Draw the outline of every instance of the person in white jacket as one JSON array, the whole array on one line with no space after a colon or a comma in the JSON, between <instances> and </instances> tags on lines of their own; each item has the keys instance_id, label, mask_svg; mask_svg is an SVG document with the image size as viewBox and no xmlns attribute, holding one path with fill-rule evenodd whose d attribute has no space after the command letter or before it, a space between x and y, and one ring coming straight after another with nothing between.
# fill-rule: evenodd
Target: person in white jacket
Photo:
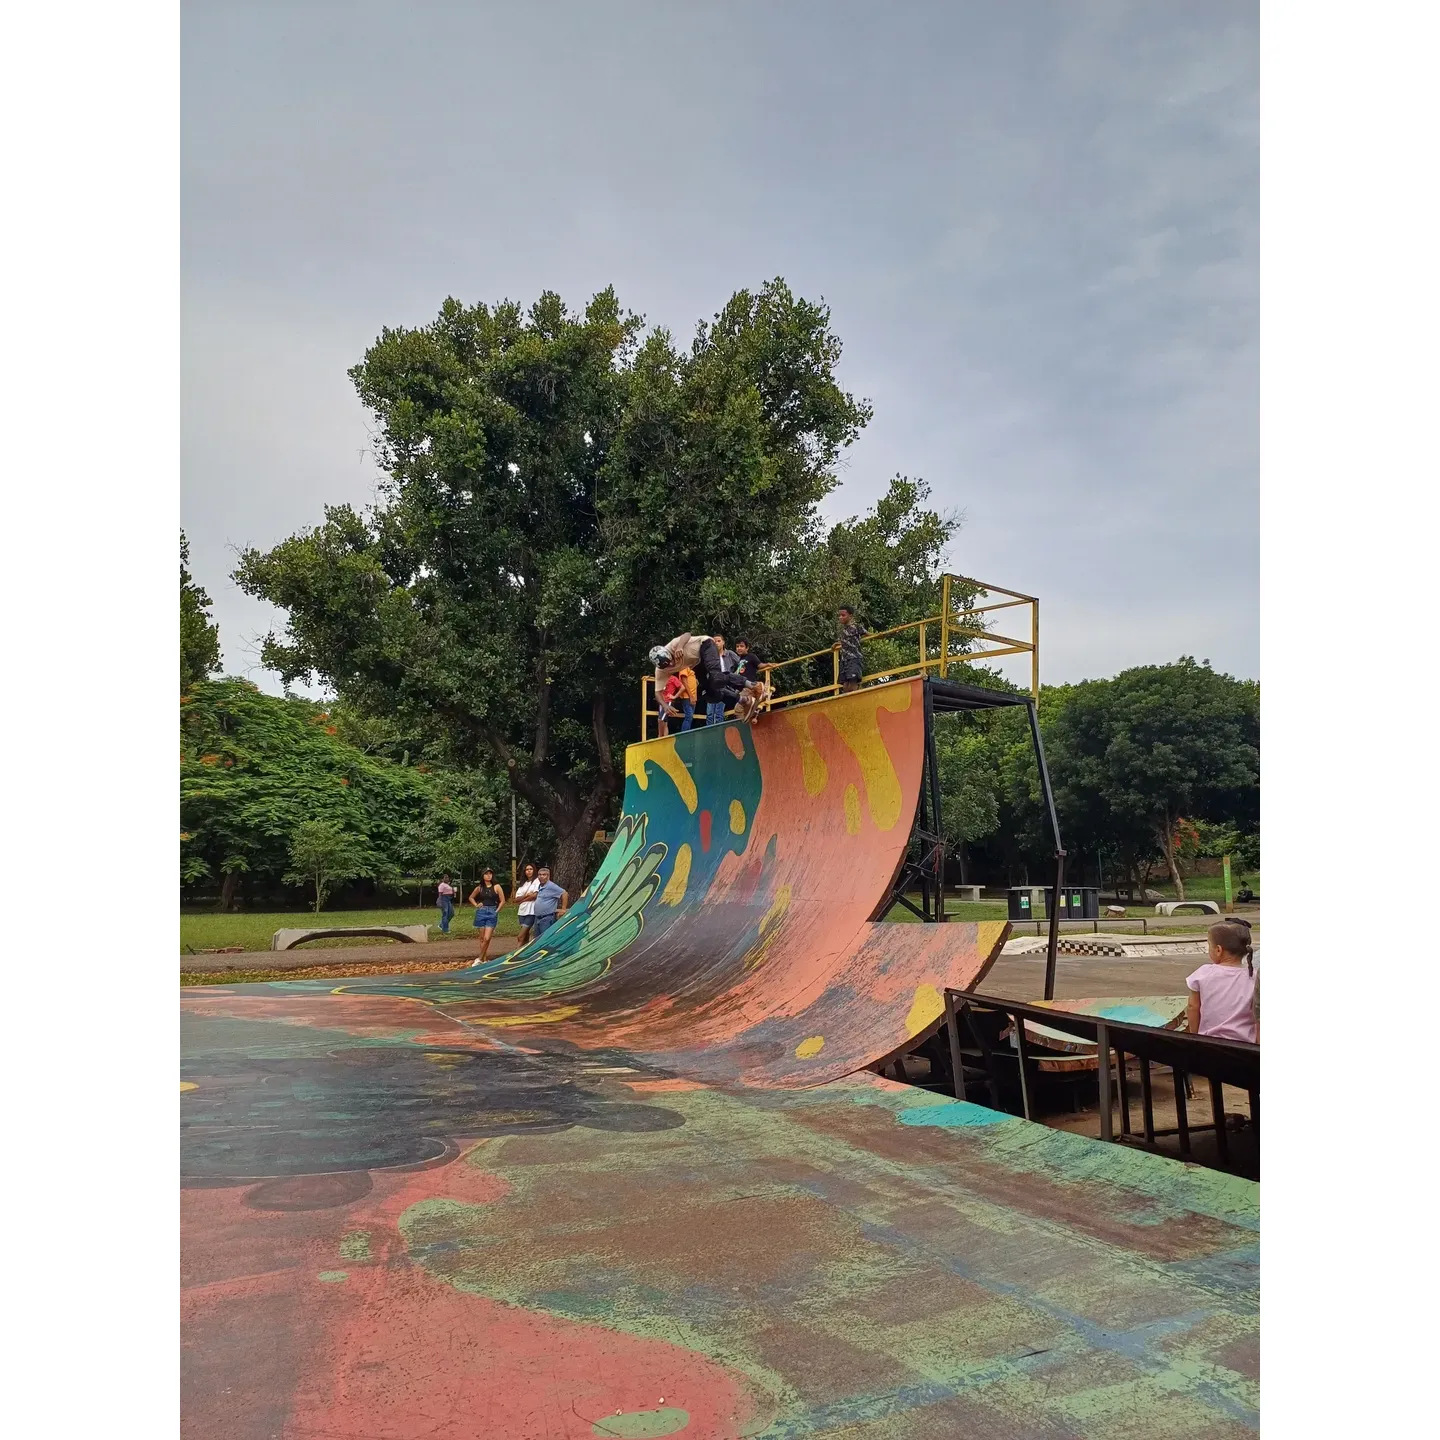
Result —
<instances>
[{"instance_id":1,"label":"person in white jacket","mask_svg":"<svg viewBox=\"0 0 1440 1440\"><path fill-rule=\"evenodd\" d=\"M522 946L527 943L533 930L535 897L540 887L535 865L528 862L523 866L523 877L515 891L515 898L518 904L518 944Z\"/></svg>"},{"instance_id":2,"label":"person in white jacket","mask_svg":"<svg viewBox=\"0 0 1440 1440\"><path fill-rule=\"evenodd\" d=\"M720 704L727 709L734 705L747 690L746 681L738 674L724 670L719 649L711 636L696 636L686 631L665 645L653 647L648 657L655 668L655 684L658 695L670 676L685 668L692 669L696 675L698 688L698 702L706 704Z\"/></svg>"}]
</instances>

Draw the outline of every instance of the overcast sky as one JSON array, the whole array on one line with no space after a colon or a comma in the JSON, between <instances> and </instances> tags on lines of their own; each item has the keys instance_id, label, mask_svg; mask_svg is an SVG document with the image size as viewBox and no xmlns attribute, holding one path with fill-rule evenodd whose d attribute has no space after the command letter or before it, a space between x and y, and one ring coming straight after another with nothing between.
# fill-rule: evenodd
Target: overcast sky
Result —
<instances>
[{"instance_id":1,"label":"overcast sky","mask_svg":"<svg viewBox=\"0 0 1440 1440\"><path fill-rule=\"evenodd\" d=\"M798 294L827 301L845 348L840 380L876 408L826 509L836 517L865 509L897 471L929 480L938 503L964 512L950 568L1042 597L1043 679L1058 683L1191 654L1244 677L1258 674L1258 58L1256 5L1225 0L982 0L773 0L379 4L187 0L183 12L183 514L196 574L214 598L227 670L279 689L257 663L257 638L281 619L228 580L237 547L270 545L321 518L325 503L369 503L377 480L366 417L345 375L383 326L427 324L445 297L491 302L556 290L575 306L613 282L623 303L685 339L737 289L781 274Z\"/></svg>"}]
</instances>

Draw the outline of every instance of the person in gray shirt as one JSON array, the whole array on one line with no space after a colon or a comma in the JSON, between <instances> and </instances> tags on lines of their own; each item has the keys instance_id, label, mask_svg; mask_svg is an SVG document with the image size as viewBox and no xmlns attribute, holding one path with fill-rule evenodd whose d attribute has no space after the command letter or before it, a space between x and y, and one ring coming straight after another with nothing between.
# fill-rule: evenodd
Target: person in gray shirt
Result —
<instances>
[{"instance_id":1,"label":"person in gray shirt","mask_svg":"<svg viewBox=\"0 0 1440 1440\"><path fill-rule=\"evenodd\" d=\"M869 632L856 621L853 610L848 606L841 606L838 611L839 637L832 648L839 653L839 679L841 691L847 693L859 689L863 673L860 641Z\"/></svg>"},{"instance_id":2,"label":"person in gray shirt","mask_svg":"<svg viewBox=\"0 0 1440 1440\"><path fill-rule=\"evenodd\" d=\"M569 901L568 893L553 881L549 866L542 866L538 873L539 888L535 894L532 935L537 940L568 909Z\"/></svg>"}]
</instances>

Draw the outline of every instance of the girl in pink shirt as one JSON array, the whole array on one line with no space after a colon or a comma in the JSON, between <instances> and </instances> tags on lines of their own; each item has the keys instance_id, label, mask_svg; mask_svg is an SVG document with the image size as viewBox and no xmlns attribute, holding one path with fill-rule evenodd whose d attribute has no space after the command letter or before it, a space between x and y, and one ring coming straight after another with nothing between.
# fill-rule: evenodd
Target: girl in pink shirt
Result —
<instances>
[{"instance_id":1,"label":"girl in pink shirt","mask_svg":"<svg viewBox=\"0 0 1440 1440\"><path fill-rule=\"evenodd\" d=\"M1209 930L1209 961L1187 977L1186 983L1190 993L1187 1009L1187 1028L1189 1032L1258 1044L1258 1025L1255 1002L1256 984L1253 967L1253 951L1249 924L1241 920L1229 919L1212 925Z\"/></svg>"}]
</instances>

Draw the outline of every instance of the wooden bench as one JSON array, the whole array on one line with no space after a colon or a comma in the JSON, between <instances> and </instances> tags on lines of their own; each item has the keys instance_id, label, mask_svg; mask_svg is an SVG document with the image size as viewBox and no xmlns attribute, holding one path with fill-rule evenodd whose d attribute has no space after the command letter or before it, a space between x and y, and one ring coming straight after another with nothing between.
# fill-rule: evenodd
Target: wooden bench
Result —
<instances>
[{"instance_id":1,"label":"wooden bench","mask_svg":"<svg viewBox=\"0 0 1440 1440\"><path fill-rule=\"evenodd\" d=\"M406 943L428 943L428 927L424 925L402 925L396 926L290 928L277 930L272 937L271 951L284 951L314 940L368 936L393 939Z\"/></svg>"},{"instance_id":2,"label":"wooden bench","mask_svg":"<svg viewBox=\"0 0 1440 1440\"><path fill-rule=\"evenodd\" d=\"M1221 911L1219 906L1216 902L1208 900L1186 900L1182 901L1166 901L1157 903L1155 909L1157 914L1165 916L1172 916L1179 910L1189 907L1194 907L1205 913L1219 915Z\"/></svg>"}]
</instances>

